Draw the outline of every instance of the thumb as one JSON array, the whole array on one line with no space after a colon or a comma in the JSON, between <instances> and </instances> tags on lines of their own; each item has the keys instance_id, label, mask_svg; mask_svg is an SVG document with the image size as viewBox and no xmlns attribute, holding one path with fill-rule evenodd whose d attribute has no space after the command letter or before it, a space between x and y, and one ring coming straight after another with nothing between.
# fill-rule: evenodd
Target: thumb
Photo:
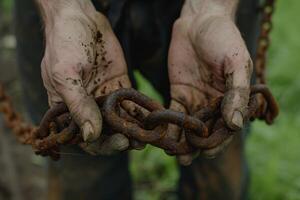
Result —
<instances>
[{"instance_id":1,"label":"thumb","mask_svg":"<svg viewBox=\"0 0 300 200\"><path fill-rule=\"evenodd\" d=\"M235 130L239 130L243 128L245 115L247 113L250 91L250 82L252 71L252 62L249 55L245 54L248 56L231 58L226 58L224 64L226 83L226 90L222 104L222 111L223 117L226 123L231 129Z\"/></svg>"},{"instance_id":2,"label":"thumb","mask_svg":"<svg viewBox=\"0 0 300 200\"><path fill-rule=\"evenodd\" d=\"M84 87L80 74L82 74L82 68L78 67L69 66L63 65L56 65L52 70L52 76L51 78L55 89L58 94L69 108L71 115L75 121L81 129L82 136L85 141L91 142L97 139L100 135L102 128L102 117L99 109L93 97L89 95Z\"/></svg>"}]
</instances>

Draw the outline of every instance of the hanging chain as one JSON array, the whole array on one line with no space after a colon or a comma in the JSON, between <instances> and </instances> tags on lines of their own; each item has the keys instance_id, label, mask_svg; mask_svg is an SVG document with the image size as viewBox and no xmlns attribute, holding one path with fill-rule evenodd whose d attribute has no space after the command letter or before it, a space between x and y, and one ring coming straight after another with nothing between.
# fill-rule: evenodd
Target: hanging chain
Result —
<instances>
[{"instance_id":1,"label":"hanging chain","mask_svg":"<svg viewBox=\"0 0 300 200\"><path fill-rule=\"evenodd\" d=\"M258 41L258 46L255 64L256 80L257 84L266 84L266 70L267 52L269 48L270 44L270 33L272 30L273 26L272 21L272 17L274 12L275 4L275 0L265 0L265 2L262 8L261 25L260 35Z\"/></svg>"},{"instance_id":2,"label":"hanging chain","mask_svg":"<svg viewBox=\"0 0 300 200\"><path fill-rule=\"evenodd\" d=\"M0 84L0 110L3 114L3 119L7 127L11 129L15 134L16 135L18 140L23 144L30 144L33 134L32 134L36 128L36 127L26 123L14 109L12 102L10 98L5 92L3 85Z\"/></svg>"},{"instance_id":3,"label":"hanging chain","mask_svg":"<svg viewBox=\"0 0 300 200\"><path fill-rule=\"evenodd\" d=\"M74 138L72 134L72 140L70 140L70 136L69 132L74 131L69 129L74 128L74 124L70 124L69 128L67 133L63 131L59 134L54 133L54 124L50 123L48 127L49 134L45 137L41 137L38 132L39 128L31 124L26 122L15 109L9 96L5 92L3 85L0 82L0 112L3 113L3 117L5 125L12 130L18 140L21 144L28 145L32 146L32 147L36 153L45 156L50 156L53 160L57 160L60 156L57 154L59 145L65 144L67 143L72 144L78 143L78 138Z\"/></svg>"}]
</instances>

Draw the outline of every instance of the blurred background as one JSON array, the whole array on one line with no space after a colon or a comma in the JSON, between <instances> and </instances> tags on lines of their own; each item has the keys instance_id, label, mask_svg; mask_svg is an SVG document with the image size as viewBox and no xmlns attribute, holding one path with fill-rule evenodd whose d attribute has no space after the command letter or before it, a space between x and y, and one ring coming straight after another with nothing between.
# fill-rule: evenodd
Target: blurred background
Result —
<instances>
[{"instance_id":1,"label":"blurred background","mask_svg":"<svg viewBox=\"0 0 300 200\"><path fill-rule=\"evenodd\" d=\"M262 122L254 121L251 132L247 140L246 151L251 173L250 199L257 200L264 199L282 199L293 200L300 199L300 134L300 66L300 27L299 18L300 1L294 0L278 0L274 18L274 29L271 35L272 40L269 55L267 73L269 85L280 104L281 112L279 117L274 125L270 127ZM44 170L45 160L30 154L32 149L18 145L1 124L0 119L0 199L8 199L10 192L17 196L25 192L40 200L43 196L46 184L45 180L46 174ZM134 180L134 190L136 199L174 199L178 174L176 159L165 155L163 151L148 147L144 151L132 152L130 169ZM4 81L16 103L22 109L20 101L20 92L17 73L15 71L16 62L15 55L15 39L13 34L12 13L12 0L0 0L0 80ZM154 90L148 82L139 73L135 72L139 85L139 90L156 99L161 100L160 96ZM31 159L25 159L24 154L29 155Z\"/></svg>"}]
</instances>

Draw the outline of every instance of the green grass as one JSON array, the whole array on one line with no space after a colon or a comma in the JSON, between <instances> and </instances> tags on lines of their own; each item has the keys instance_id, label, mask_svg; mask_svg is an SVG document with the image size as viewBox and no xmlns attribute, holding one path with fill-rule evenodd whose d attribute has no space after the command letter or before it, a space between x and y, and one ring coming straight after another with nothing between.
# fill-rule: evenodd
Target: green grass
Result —
<instances>
[{"instance_id":1,"label":"green grass","mask_svg":"<svg viewBox=\"0 0 300 200\"><path fill-rule=\"evenodd\" d=\"M131 155L131 171L133 176L135 197L137 200L156 199L160 199L167 194L169 200L173 198L175 189L178 177L178 172L176 162L174 158L166 155L163 151L153 147L148 146L144 151L134 151ZM150 96L157 101L162 103L163 99L155 90L147 80L137 71L135 71L135 75L138 85L138 90Z\"/></svg>"},{"instance_id":2,"label":"green grass","mask_svg":"<svg viewBox=\"0 0 300 200\"><path fill-rule=\"evenodd\" d=\"M5 11L5 15L10 15L11 13L12 1L10 0L1 0L0 3L0 7L3 7L4 13Z\"/></svg>"},{"instance_id":3,"label":"green grass","mask_svg":"<svg viewBox=\"0 0 300 200\"><path fill-rule=\"evenodd\" d=\"M268 68L268 80L273 91L279 102L281 108L281 112L280 116L274 125L270 127L261 122L255 122L253 130L247 144L247 153L252 173L251 195L251 199L282 199L293 200L300 199L300 172L299 168L300 164L299 150L300 138L300 106L299 102L300 98L300 53L300 40L299 35L300 27L297 19L300 7L300 1L289 0L278 1L277 8L274 20L274 30L272 34L272 45L270 50Z\"/></svg>"},{"instance_id":4,"label":"green grass","mask_svg":"<svg viewBox=\"0 0 300 200\"><path fill-rule=\"evenodd\" d=\"M274 18L274 29L272 33L272 44L269 52L268 73L268 83L279 102L281 109L281 113L275 124L271 127L262 122L254 122L252 131L247 141L246 150L251 172L250 200L295 200L300 199L300 152L299 148L300 140L300 67L300 27L298 14L300 10L300 1L294 0L278 0L276 12ZM176 190L176 182L178 174L174 158L167 157L162 151L149 147L145 151L132 153L132 158L131 171L133 175L135 183L135 194L136 198L146 200L161 199L171 191ZM137 75L140 85L139 89L150 96L160 99L153 89L138 73ZM174 196L170 195L171 200Z\"/></svg>"}]
</instances>

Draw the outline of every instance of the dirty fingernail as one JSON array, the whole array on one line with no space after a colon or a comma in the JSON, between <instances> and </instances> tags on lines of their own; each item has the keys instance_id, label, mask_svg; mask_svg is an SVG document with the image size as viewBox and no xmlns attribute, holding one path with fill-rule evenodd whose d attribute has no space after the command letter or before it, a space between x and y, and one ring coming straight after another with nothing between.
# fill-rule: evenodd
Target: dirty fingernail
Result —
<instances>
[{"instance_id":1,"label":"dirty fingernail","mask_svg":"<svg viewBox=\"0 0 300 200\"><path fill-rule=\"evenodd\" d=\"M243 117L241 112L239 111L235 111L232 118L232 122L233 126L235 126L234 128L242 129L243 127L243 122L244 124L243 119Z\"/></svg>"},{"instance_id":2,"label":"dirty fingernail","mask_svg":"<svg viewBox=\"0 0 300 200\"><path fill-rule=\"evenodd\" d=\"M83 126L82 127L82 132L84 141L92 141L93 139L94 131L92 126L90 122L85 122Z\"/></svg>"}]
</instances>

